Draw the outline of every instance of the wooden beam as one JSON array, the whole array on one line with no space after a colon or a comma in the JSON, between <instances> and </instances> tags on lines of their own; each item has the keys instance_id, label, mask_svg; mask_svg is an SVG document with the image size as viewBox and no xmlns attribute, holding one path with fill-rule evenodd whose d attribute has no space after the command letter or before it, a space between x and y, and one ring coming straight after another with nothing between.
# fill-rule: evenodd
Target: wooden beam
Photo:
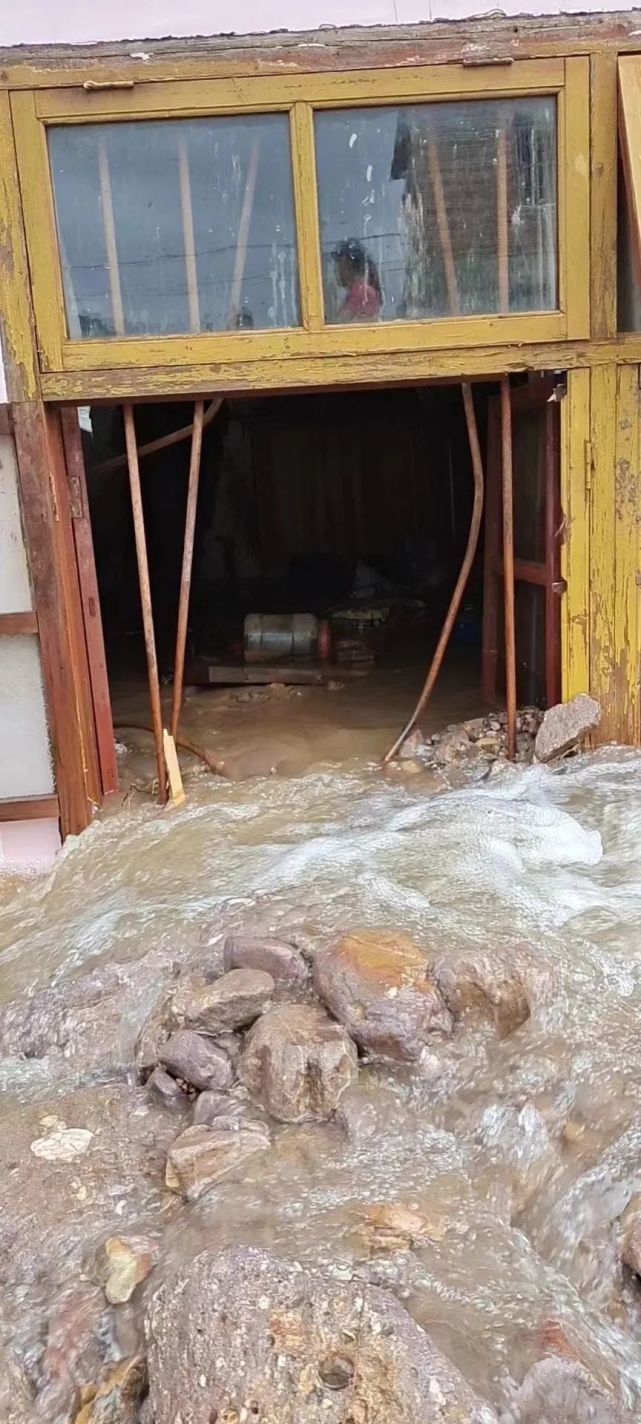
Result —
<instances>
[{"instance_id":1,"label":"wooden beam","mask_svg":"<svg viewBox=\"0 0 641 1424\"><path fill-rule=\"evenodd\" d=\"M590 288L591 334L594 339L616 337L617 324L617 54L613 51L590 55L590 161L591 165L590 264Z\"/></svg>"},{"instance_id":2,"label":"wooden beam","mask_svg":"<svg viewBox=\"0 0 641 1424\"><path fill-rule=\"evenodd\" d=\"M59 802L57 794L34 796L23 798L0 800L0 823L49 818L59 818Z\"/></svg>"},{"instance_id":3,"label":"wooden beam","mask_svg":"<svg viewBox=\"0 0 641 1424\"><path fill-rule=\"evenodd\" d=\"M86 649L91 682L91 691L102 793L106 796L118 789L118 773L99 591L96 571L84 460L77 410L71 408L61 411L60 416L70 499L70 510L78 571Z\"/></svg>"},{"instance_id":4,"label":"wooden beam","mask_svg":"<svg viewBox=\"0 0 641 1424\"><path fill-rule=\"evenodd\" d=\"M58 791L63 835L80 832L91 821L93 805L100 800L100 792L88 673L62 445L57 413L46 409L40 401L17 402L14 407L16 449L24 519L38 625L56 784Z\"/></svg>"},{"instance_id":5,"label":"wooden beam","mask_svg":"<svg viewBox=\"0 0 641 1424\"><path fill-rule=\"evenodd\" d=\"M38 386L38 371L30 292L30 280L24 232L9 95L0 91L0 290L2 294L0 305L0 332L9 400L26 400L36 397Z\"/></svg>"},{"instance_id":6,"label":"wooden beam","mask_svg":"<svg viewBox=\"0 0 641 1424\"><path fill-rule=\"evenodd\" d=\"M10 404L6 403L0 403L0 436L11 436L13 433L13 422L11 408Z\"/></svg>"},{"instance_id":7,"label":"wooden beam","mask_svg":"<svg viewBox=\"0 0 641 1424\"><path fill-rule=\"evenodd\" d=\"M21 611L23 612L0 613L0 637L21 635L38 634L38 622L36 613L32 611Z\"/></svg>"}]
</instances>

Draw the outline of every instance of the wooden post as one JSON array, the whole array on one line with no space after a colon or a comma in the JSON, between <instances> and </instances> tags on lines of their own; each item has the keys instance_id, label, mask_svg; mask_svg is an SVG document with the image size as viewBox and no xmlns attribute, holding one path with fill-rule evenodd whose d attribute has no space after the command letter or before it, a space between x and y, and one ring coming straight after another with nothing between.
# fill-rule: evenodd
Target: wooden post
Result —
<instances>
[{"instance_id":1,"label":"wooden post","mask_svg":"<svg viewBox=\"0 0 641 1424\"><path fill-rule=\"evenodd\" d=\"M163 805L166 800L166 771L164 755L162 711L153 619L148 562L133 409L131 404L125 404L123 409L137 558L144 634L148 670L150 701L158 772L159 800Z\"/></svg>"},{"instance_id":2,"label":"wooden post","mask_svg":"<svg viewBox=\"0 0 641 1424\"><path fill-rule=\"evenodd\" d=\"M200 399L195 405L190 461L183 555L179 602L171 718L171 732L173 739L177 737L182 700L186 644L198 495L202 444L204 402Z\"/></svg>"},{"instance_id":3,"label":"wooden post","mask_svg":"<svg viewBox=\"0 0 641 1424\"><path fill-rule=\"evenodd\" d=\"M502 487L503 501L503 562L506 692L507 731L508 757L513 760L516 753L516 667L515 622L514 547L512 456L512 418L509 375L501 378L500 396L501 410Z\"/></svg>"}]
</instances>

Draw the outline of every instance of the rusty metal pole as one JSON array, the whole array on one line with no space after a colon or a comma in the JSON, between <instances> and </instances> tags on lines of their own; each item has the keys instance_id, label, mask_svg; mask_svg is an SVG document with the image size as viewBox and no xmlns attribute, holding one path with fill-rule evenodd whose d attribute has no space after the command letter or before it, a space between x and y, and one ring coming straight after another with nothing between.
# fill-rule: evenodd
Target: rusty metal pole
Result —
<instances>
[{"instance_id":1,"label":"rusty metal pole","mask_svg":"<svg viewBox=\"0 0 641 1424\"><path fill-rule=\"evenodd\" d=\"M503 570L506 688L507 740L508 757L513 760L516 754L516 670L514 552L512 436L512 416L509 376L502 376L500 393L503 518Z\"/></svg>"},{"instance_id":2,"label":"rusty metal pole","mask_svg":"<svg viewBox=\"0 0 641 1424\"><path fill-rule=\"evenodd\" d=\"M138 569L143 623L148 672L150 701L158 774L158 798L161 804L165 804L167 791L166 772L163 743L163 725L159 678L155 639L145 530L133 409L131 404L125 404L123 410Z\"/></svg>"},{"instance_id":3,"label":"rusty metal pole","mask_svg":"<svg viewBox=\"0 0 641 1424\"><path fill-rule=\"evenodd\" d=\"M177 738L182 702L186 645L192 569L201 459L204 407L203 399L195 403L190 460L181 581L180 587L170 730L173 738Z\"/></svg>"}]
</instances>

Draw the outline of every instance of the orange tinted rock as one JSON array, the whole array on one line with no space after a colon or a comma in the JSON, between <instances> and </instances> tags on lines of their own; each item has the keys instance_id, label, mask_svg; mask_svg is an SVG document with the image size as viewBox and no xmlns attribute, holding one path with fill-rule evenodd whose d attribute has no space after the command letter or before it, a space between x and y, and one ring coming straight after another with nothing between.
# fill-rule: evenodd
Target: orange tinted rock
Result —
<instances>
[{"instance_id":1,"label":"orange tinted rock","mask_svg":"<svg viewBox=\"0 0 641 1424\"><path fill-rule=\"evenodd\" d=\"M318 992L331 1011L361 1046L373 1053L404 1061L415 1061L434 1035L448 1035L452 1029L452 1016L430 973L425 953L409 936L400 931L363 929L346 935L336 946L318 953L314 965L314 977Z\"/></svg>"}]
</instances>

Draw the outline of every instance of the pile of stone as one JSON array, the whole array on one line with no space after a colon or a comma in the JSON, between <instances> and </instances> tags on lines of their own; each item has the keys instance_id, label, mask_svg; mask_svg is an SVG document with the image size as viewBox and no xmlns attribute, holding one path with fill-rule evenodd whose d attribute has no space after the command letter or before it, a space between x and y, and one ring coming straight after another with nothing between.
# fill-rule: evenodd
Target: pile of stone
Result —
<instances>
[{"instance_id":1,"label":"pile of stone","mask_svg":"<svg viewBox=\"0 0 641 1424\"><path fill-rule=\"evenodd\" d=\"M139 1076L155 1099L170 1107L190 1107L191 1120L168 1148L165 1185L185 1200L195 1200L252 1155L270 1148L272 1123L294 1124L332 1119L349 1089L353 1098L359 1068L359 1054L412 1065L453 1032L456 1023L472 1013L492 1020L499 1035L510 1033L526 1021L534 1005L551 997L555 980L550 966L528 946L495 947L490 955L475 948L431 955L401 931L362 929L317 952L311 968L298 947L273 937L242 935L227 939L224 949L224 972L216 978L201 970L182 974L153 1008L139 1035L136 1053Z\"/></svg>"},{"instance_id":2,"label":"pile of stone","mask_svg":"<svg viewBox=\"0 0 641 1424\"><path fill-rule=\"evenodd\" d=\"M489 764L508 757L506 712L500 711L451 725L427 738L416 728L410 735L398 754L402 761L414 761L438 769ZM516 762L523 764L551 761L578 749L599 723L602 713L599 704L586 694L580 694L566 703L556 705L545 712L535 707L524 707L517 712Z\"/></svg>"}]
</instances>

